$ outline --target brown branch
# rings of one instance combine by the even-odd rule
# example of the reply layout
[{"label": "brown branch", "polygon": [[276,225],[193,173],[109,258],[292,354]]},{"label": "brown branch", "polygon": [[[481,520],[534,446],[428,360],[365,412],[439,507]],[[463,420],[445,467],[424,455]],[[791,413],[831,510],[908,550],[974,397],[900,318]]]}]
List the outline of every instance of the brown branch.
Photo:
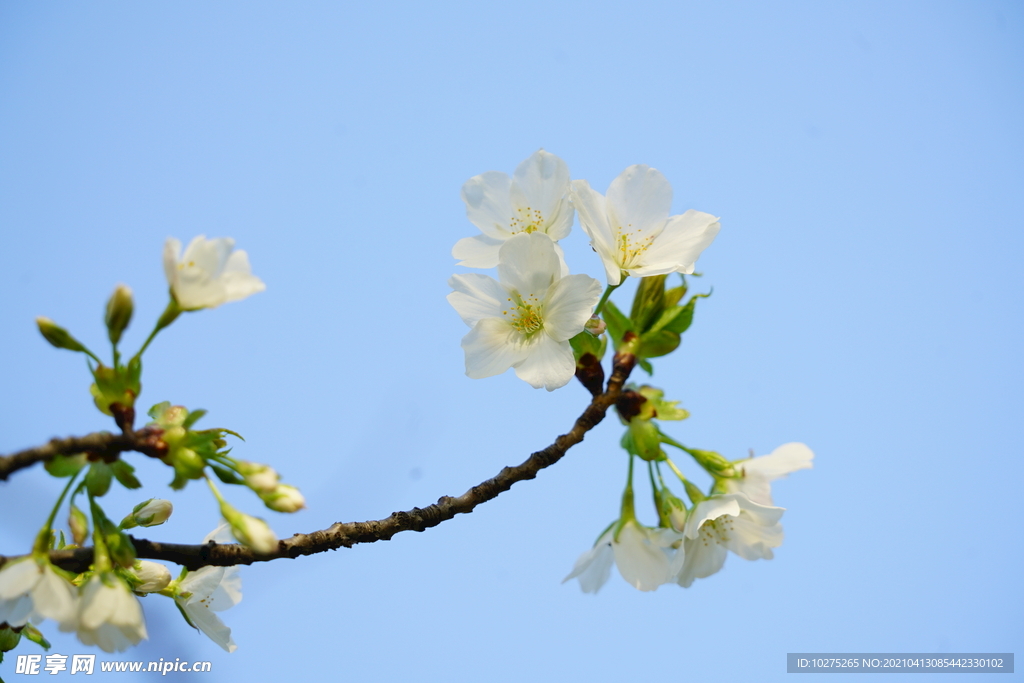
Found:
[{"label": "brown branch", "polygon": [[[204,566],[228,566],[310,555],[353,545],[391,539],[397,533],[410,530],[423,531],[463,513],[469,513],[478,505],[493,499],[517,482],[535,478],[538,472],[560,460],[570,447],[582,441],[586,433],[603,420],[607,411],[618,399],[624,383],[635,365],[636,359],[630,352],[615,355],[612,374],[605,391],[594,396],[587,408],[577,419],[569,432],[558,437],[553,444],[530,455],[528,459],[518,466],[504,468],[495,476],[470,489],[458,497],[443,496],[434,505],[393,513],[386,519],[362,522],[337,523],[326,529],[281,540],[275,552],[261,556],[243,545],[210,543],[203,545],[189,545],[160,543],[142,539],[132,539],[139,558],[169,561],[194,570]],[[84,572],[92,562],[92,547],[66,551],[55,551],[50,555],[53,562],[70,571]]]},{"label": "brown branch", "polygon": [[67,456],[85,453],[93,459],[111,459],[126,451],[137,451],[153,457],[159,457],[166,453],[166,446],[159,440],[164,431],[155,427],[147,427],[140,430],[116,435],[106,432],[98,432],[79,437],[55,438],[42,446],[26,449],[8,456],[0,456],[0,481],[4,481],[14,472],[40,462],[47,461],[59,455]]}]

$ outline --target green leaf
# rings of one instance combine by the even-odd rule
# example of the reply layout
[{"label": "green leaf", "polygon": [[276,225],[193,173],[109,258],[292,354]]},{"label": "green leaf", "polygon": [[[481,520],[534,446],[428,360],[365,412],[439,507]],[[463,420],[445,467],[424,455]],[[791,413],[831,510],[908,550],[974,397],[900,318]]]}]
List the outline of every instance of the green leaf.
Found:
[{"label": "green leaf", "polygon": [[569,341],[573,350],[575,360],[579,362],[580,358],[586,354],[589,353],[596,357],[598,361],[602,360],[607,342],[603,335],[601,338],[596,337],[588,332],[584,331],[571,338]]},{"label": "green leaf", "polygon": [[644,358],[652,358],[666,355],[677,349],[681,341],[681,335],[675,332],[664,329],[654,333],[647,333],[641,336],[641,342],[638,356]]},{"label": "green leaf", "polygon": [[630,317],[634,322],[636,329],[642,331],[647,330],[652,323],[660,317],[664,309],[665,282],[668,274],[640,278],[641,280],[633,300]]},{"label": "green leaf", "polygon": [[57,455],[45,462],[44,466],[47,472],[53,476],[61,478],[76,475],[86,463],[85,454],[77,454],[70,456]]},{"label": "green leaf", "polygon": [[651,363],[647,360],[642,358],[638,358],[638,365],[649,375],[653,375],[653,367]]},{"label": "green leaf", "polygon": [[113,473],[110,466],[102,462],[93,462],[86,475],[85,480],[86,486],[90,494],[94,497],[101,497],[106,494],[110,487]]},{"label": "green leaf", "polygon": [[118,460],[110,465],[114,476],[126,489],[136,489],[141,487],[142,485],[134,475],[134,467],[128,463],[122,460]]},{"label": "green leaf", "polygon": [[626,333],[632,331],[635,333],[635,328],[632,321],[623,314],[610,299],[606,303],[602,312],[602,316],[607,325],[607,332],[616,350],[621,346],[622,340]]}]

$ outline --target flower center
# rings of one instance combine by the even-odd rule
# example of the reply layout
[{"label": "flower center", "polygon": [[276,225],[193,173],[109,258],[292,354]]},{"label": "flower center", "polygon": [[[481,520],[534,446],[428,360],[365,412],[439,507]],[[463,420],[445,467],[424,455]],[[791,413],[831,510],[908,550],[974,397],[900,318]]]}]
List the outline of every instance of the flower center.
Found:
[{"label": "flower center", "polygon": [[545,223],[541,212],[531,207],[518,207],[509,224],[509,230],[514,235],[521,232],[529,234],[539,230],[543,232]]},{"label": "flower center", "polygon": [[729,541],[732,530],[733,532],[732,517],[727,514],[714,520],[707,521],[701,526],[698,537],[703,544],[707,546],[714,544],[725,544]]},{"label": "flower center", "polygon": [[518,294],[514,294],[506,300],[511,304],[502,312],[508,319],[513,328],[527,336],[531,335],[543,328],[543,307],[539,299],[533,295],[528,295],[525,300]]},{"label": "flower center", "polygon": [[627,231],[633,226],[631,224],[618,230],[618,249],[620,253],[619,263],[623,269],[629,269],[636,266],[642,255],[650,246],[656,235],[646,234],[640,230]]}]

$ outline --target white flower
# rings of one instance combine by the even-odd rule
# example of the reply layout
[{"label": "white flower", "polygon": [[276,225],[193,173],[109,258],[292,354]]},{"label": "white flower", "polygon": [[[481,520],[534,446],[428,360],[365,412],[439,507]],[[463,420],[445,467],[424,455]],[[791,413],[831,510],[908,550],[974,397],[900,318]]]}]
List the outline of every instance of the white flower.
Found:
[{"label": "white flower", "polygon": [[161,564],[144,560],[136,560],[132,572],[140,581],[131,588],[137,593],[148,593],[161,591],[169,585],[172,579],[170,572],[167,567]]},{"label": "white flower", "polygon": [[770,482],[783,477],[798,470],[812,468],[813,452],[803,443],[794,442],[781,445],[768,455],[734,462],[735,469],[740,473],[737,478],[720,479],[720,485],[725,491],[731,493],[743,493],[754,502],[769,505],[773,504],[770,492]]},{"label": "white flower", "polygon": [[614,527],[605,533],[592,549],[582,554],[576,562],[572,571],[562,582],[578,577],[582,591],[595,594],[609,578],[611,565],[613,560],[621,575],[629,584],[642,591],[652,591],[673,578],[670,572],[670,546],[672,533],[664,529],[651,529],[631,520],[624,523],[615,540]]},{"label": "white flower", "polygon": [[224,303],[240,300],[265,289],[264,283],[252,274],[246,251],[233,251],[235,241],[230,238],[219,238],[208,240],[202,234],[192,240],[182,256],[180,240],[169,238],[165,244],[163,258],[165,273],[174,297],[181,309],[190,310],[216,307]]},{"label": "white flower", "polygon": [[672,200],[672,189],[666,178],[658,171],[645,165],[635,165],[629,167],[611,183],[606,197],[591,189],[586,180],[572,181],[572,202],[579,213],[581,226],[591,239],[591,244],[602,260],[609,285],[620,285],[623,270],[631,277],[646,277],[674,272],[692,273],[696,261],[703,250],[710,245],[720,228],[719,219],[709,214],[690,210],[681,215],[669,216]]},{"label": "white flower", "polygon": [[517,376],[537,388],[543,386],[550,391],[567,384],[575,374],[575,360],[568,340],[583,330],[601,294],[600,282],[585,275],[570,275],[563,277],[554,244],[541,233],[512,236],[501,248],[498,269],[500,282],[481,274],[454,275],[448,282],[455,291],[446,297],[471,330],[462,340],[466,363],[466,375],[472,378],[490,377],[514,368]]},{"label": "white flower", "polygon": [[217,567],[207,566],[193,572],[189,572],[179,585],[175,593],[175,600],[191,623],[227,652],[233,652],[237,647],[231,636],[231,631],[214,612],[226,610],[241,601],[241,581],[237,567]]},{"label": "white flower", "polygon": [[67,630],[74,629],[77,612],[77,594],[73,585],[57,573],[49,562],[29,557],[6,563],[0,571],[0,623],[6,622],[13,627],[19,627],[30,621],[37,623],[47,618],[52,619]]},{"label": "white flower", "polygon": [[79,606],[77,633],[79,640],[86,645],[96,645],[106,652],[123,651],[148,637],[142,610],[139,601],[123,581],[110,574],[103,576],[97,573],[84,586]]},{"label": "white flower", "polygon": [[569,172],[566,164],[558,157],[541,149],[519,165],[513,178],[502,172],[488,172],[471,178],[462,188],[462,196],[467,208],[467,218],[485,234],[459,240],[452,251],[453,258],[461,259],[458,265],[479,268],[492,268],[498,264],[500,246],[515,234],[539,232],[547,235],[555,242],[567,236],[571,229],[574,213],[568,198],[569,188]]},{"label": "white flower", "polygon": [[687,517],[683,543],[683,557],[677,555],[670,570],[682,587],[689,587],[695,579],[709,576],[722,569],[728,549],[747,560],[773,559],[772,549],[782,544],[783,530],[779,521],[785,509],[755,503],[740,492],[711,497],[695,505]]}]

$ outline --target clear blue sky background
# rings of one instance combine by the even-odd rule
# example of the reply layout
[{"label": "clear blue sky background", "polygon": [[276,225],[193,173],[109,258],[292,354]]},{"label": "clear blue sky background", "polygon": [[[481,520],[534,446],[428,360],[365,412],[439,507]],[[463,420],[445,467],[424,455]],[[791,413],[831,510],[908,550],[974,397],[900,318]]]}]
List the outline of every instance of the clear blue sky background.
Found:
[{"label": "clear blue sky background", "polygon": [[[96,348],[103,348],[102,307],[117,282],[134,287],[138,311],[125,348],[136,348],[167,301],[159,254],[166,237],[233,236],[268,289],[241,303],[182,317],[148,352],[142,406],[165,400],[211,410],[201,425],[230,427],[247,437],[235,455],[272,464],[308,496],[309,509],[293,516],[267,514],[280,536],[388,514],[462,492],[566,432],[588,398],[578,383],[548,395],[508,375],[476,382],[465,377],[459,340],[467,330],[445,300],[454,241],[474,233],[458,194],[463,181],[486,170],[507,171],[542,146],[601,191],[627,165],[644,162],[663,171],[675,187],[674,213],[693,208],[722,216],[722,233],[700,261],[702,290],[713,287],[679,353],[657,365],[655,380],[694,415],[669,433],[690,444],[738,457],[796,440],[816,450],[815,467],[775,486],[787,536],[774,561],[749,563],[732,556],[721,573],[684,590],[671,586],[643,595],[615,577],[596,598],[560,580],[616,512],[624,474],[619,425],[609,419],[556,466],[472,513],[420,534],[303,559],[243,568],[244,601],[223,615],[240,648],[230,656],[185,626],[167,599],[145,599],[151,641],[117,659],[212,659],[207,679],[588,681],[783,679],[787,652],[1023,652],[1021,570],[1021,416],[1024,10],[1019,2],[623,3],[0,3],[0,354],[4,360],[0,453],[65,435],[113,428],[91,405],[83,360],[44,344],[32,319],[49,315]],[[58,486],[37,467],[0,486],[0,553],[24,553]],[[175,516],[153,538],[196,543],[218,520],[208,493],[195,484],[173,497]],[[574,272],[602,273],[578,226],[564,244]],[[132,455],[151,496],[166,493],[167,470]],[[91,651],[50,627],[55,653]],[[256,497],[231,490],[234,503],[259,514]],[[141,497],[111,494],[112,516]]]}]

